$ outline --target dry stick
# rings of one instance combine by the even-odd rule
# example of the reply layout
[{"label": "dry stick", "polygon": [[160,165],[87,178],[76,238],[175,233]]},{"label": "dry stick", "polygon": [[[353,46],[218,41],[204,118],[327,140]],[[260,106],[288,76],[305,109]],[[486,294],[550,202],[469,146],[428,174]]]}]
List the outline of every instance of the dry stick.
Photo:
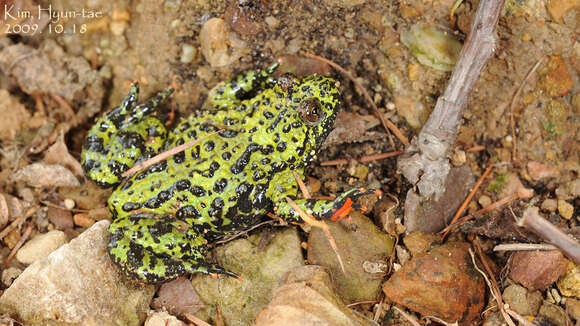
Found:
[{"label": "dry stick", "polygon": [[21,223],[23,223],[26,219],[34,214],[39,208],[40,207],[32,207],[27,210],[24,215],[16,219],[9,225],[0,232],[0,240],[4,238],[4,237]]},{"label": "dry stick", "polygon": [[548,251],[555,250],[559,249],[557,247],[549,244],[540,244],[520,243],[514,243],[510,244],[502,244],[496,245],[493,249],[493,251],[522,251],[541,250]]},{"label": "dry stick", "polygon": [[127,177],[142,170],[160,162],[166,159],[171,156],[181,152],[210,137],[226,129],[220,129],[220,130],[210,133],[202,137],[172,148],[157,155],[141,163],[134,166],[130,169],[126,171],[122,174],[122,177]]},{"label": "dry stick", "polygon": [[201,326],[212,326],[212,325],[200,319],[196,316],[192,314],[188,313],[183,313],[183,316],[190,321],[196,325]]},{"label": "dry stick", "polygon": [[[490,165],[479,179],[476,184],[460,207],[451,221],[449,226],[453,225],[464,211],[467,206],[479,188],[485,178],[488,176],[492,169],[493,165]],[[443,233],[441,240],[444,240],[448,233],[450,229],[451,228],[445,228],[448,230]]]},{"label": "dry stick", "polygon": [[516,225],[525,227],[531,230],[545,240],[555,245],[567,256],[577,264],[580,264],[580,244],[570,237],[557,227],[539,215],[537,208],[529,207],[523,212],[523,218],[518,221]]},{"label": "dry stick", "polygon": [[504,307],[502,296],[499,286],[491,270],[487,261],[487,258],[484,253],[479,242],[479,238],[477,236],[473,242],[477,251],[479,257],[485,269],[486,273],[485,273],[478,268],[471,248],[469,250],[472,260],[474,267],[482,274],[491,290],[493,296],[497,303],[501,313],[508,325],[515,326],[514,322],[511,319],[505,310]]},{"label": "dry stick", "polygon": [[393,306],[393,309],[397,310],[402,316],[406,319],[414,326],[421,326],[415,318],[409,314],[408,314],[402,309],[396,306]]},{"label": "dry stick", "polygon": [[[403,151],[399,150],[395,151],[386,153],[373,154],[369,155],[365,155],[355,159],[357,161],[363,163],[384,159],[403,154]],[[333,160],[322,162],[320,164],[321,166],[325,166],[344,165],[349,163],[350,162],[346,159],[335,159],[337,160]]]},{"label": "dry stick", "polygon": [[510,103],[510,125],[512,137],[513,144],[512,159],[513,161],[517,161],[516,154],[517,156],[517,144],[515,132],[514,109],[517,97],[518,99],[525,85],[526,85],[530,77],[537,69],[547,56],[543,55],[530,70],[514,94]]},{"label": "dry stick", "polygon": [[435,193],[436,197],[444,192],[445,182],[450,166],[447,157],[450,149],[455,143],[460,124],[469,94],[477,81],[486,62],[492,54],[495,41],[493,33],[505,0],[488,0],[480,2],[471,27],[471,31],[463,47],[448,84],[443,95],[438,98],[436,105],[428,120],[411,146],[406,147],[407,156],[400,157],[398,164],[400,170],[409,181],[418,186],[424,199]]},{"label": "dry stick", "polygon": [[7,258],[3,261],[3,265],[6,265],[13,257],[16,253],[21,247],[31,234],[33,227],[32,225],[29,225],[23,234],[21,238],[14,247],[11,251]]},{"label": "dry stick", "polygon": [[366,90],[356,79],[352,74],[337,64],[325,58],[312,54],[306,52],[302,52],[301,54],[308,57],[324,62],[331,66],[337,70],[353,82],[355,85],[363,95],[363,96],[373,109],[374,112],[380,120],[382,125],[385,129],[389,137],[389,141],[392,147],[396,148],[393,140],[389,130],[393,132],[398,139],[406,146],[410,143],[409,142],[406,136],[404,136],[397,126],[388,119],[385,119],[378,109],[378,108]]},{"label": "dry stick", "polygon": [[292,172],[294,177],[298,184],[301,191],[302,191],[303,195],[303,197],[307,199],[311,198],[311,195],[307,187],[303,181],[296,172],[296,171],[293,170]]}]

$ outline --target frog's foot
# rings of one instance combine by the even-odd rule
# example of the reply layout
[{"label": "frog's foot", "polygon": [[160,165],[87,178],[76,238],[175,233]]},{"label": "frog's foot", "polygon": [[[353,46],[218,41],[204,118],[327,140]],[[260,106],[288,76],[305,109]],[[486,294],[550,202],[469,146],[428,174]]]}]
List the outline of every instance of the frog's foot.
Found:
[{"label": "frog's foot", "polygon": [[277,61],[265,70],[254,71],[250,71],[235,77],[231,80],[223,85],[216,88],[210,93],[210,101],[214,108],[221,109],[226,109],[236,107],[244,99],[251,97],[260,90],[261,90],[271,87],[277,82],[271,76],[278,67],[281,64]]},{"label": "frog's foot", "polygon": [[154,284],[166,282],[189,273],[198,272],[209,273],[208,265],[204,260],[206,240],[200,235],[193,233],[183,222],[168,216],[142,213],[115,219],[109,228],[110,238],[108,249],[113,262],[127,275],[136,280],[145,283]]},{"label": "frog's foot", "polygon": [[[333,200],[300,199],[294,201],[300,208],[318,220],[327,219],[334,221],[339,221],[346,217],[354,209],[367,210],[364,206],[354,203],[354,200],[362,196],[373,194],[381,196],[383,194],[380,190],[360,188],[355,188],[341,194]],[[282,218],[288,222],[303,222],[298,213],[284,200],[279,202],[276,212],[276,215]]]},{"label": "frog's foot", "polygon": [[196,272],[204,272],[208,274],[213,278],[217,278],[219,274],[225,275],[231,277],[232,277],[238,280],[242,280],[241,276],[238,275],[230,271],[229,271],[222,267],[216,264],[208,264],[205,266],[206,270],[199,270]]},{"label": "frog's foot", "polygon": [[151,156],[160,151],[164,144],[167,134],[165,127],[159,120],[149,115],[166,98],[173,92],[172,88],[159,93],[143,104],[137,104],[139,88],[137,83],[133,83],[129,93],[120,105],[101,117],[90,130],[86,139],[81,156],[81,162],[86,176],[102,187],[111,187],[121,182],[121,175],[133,166],[137,160]]},{"label": "frog's foot", "polygon": [[331,201],[326,205],[321,205],[319,212],[319,216],[323,218],[327,218],[333,221],[339,221],[348,216],[352,209],[360,209],[364,211],[366,210],[366,207],[354,203],[353,200],[359,197],[367,195],[374,194],[380,196],[383,194],[380,190],[360,188],[358,189],[355,188],[341,194],[336,198],[332,201]]}]

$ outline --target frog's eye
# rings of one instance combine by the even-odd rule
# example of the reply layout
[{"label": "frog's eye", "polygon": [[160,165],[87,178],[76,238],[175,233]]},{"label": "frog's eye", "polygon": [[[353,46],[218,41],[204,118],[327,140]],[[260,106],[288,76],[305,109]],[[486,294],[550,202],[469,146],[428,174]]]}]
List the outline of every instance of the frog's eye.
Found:
[{"label": "frog's eye", "polygon": [[315,125],[319,123],[322,117],[322,111],[320,103],[317,99],[313,98],[305,100],[300,103],[297,109],[301,117],[304,122],[310,125]]}]

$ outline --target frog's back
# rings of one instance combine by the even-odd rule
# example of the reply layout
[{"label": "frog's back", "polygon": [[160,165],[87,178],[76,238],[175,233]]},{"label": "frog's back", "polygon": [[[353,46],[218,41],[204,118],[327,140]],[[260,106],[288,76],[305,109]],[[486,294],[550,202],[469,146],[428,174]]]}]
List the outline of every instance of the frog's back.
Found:
[{"label": "frog's back", "polygon": [[[271,93],[266,92],[255,98],[244,102],[232,110],[223,110],[192,116],[181,122],[169,136],[165,148],[169,149],[195,140],[203,139],[191,147],[135,175],[113,193],[109,200],[109,206],[117,217],[128,216],[137,212],[147,212],[170,215],[197,227],[211,239],[212,234],[217,236],[240,227],[249,225],[272,209],[272,200],[267,196],[271,181],[276,174],[289,167],[280,155],[282,138],[266,128],[275,123],[282,106],[274,104],[283,100],[271,100]],[[268,109],[264,107],[264,103],[268,104]]]}]

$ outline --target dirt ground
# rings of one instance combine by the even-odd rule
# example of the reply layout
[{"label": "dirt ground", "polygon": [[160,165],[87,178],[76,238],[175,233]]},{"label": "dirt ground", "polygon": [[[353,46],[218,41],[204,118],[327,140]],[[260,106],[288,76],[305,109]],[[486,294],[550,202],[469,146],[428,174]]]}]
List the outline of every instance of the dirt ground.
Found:
[{"label": "dirt ground", "polygon": [[[178,88],[159,116],[174,122],[202,108],[209,91],[217,84],[247,70],[263,68],[278,59],[283,60],[279,71],[301,75],[320,73],[338,78],[343,92],[343,115],[335,126],[342,136],[331,137],[307,172],[309,185],[318,196],[336,194],[353,187],[376,187],[398,201],[391,226],[383,229],[404,240],[404,198],[411,185],[396,173],[396,157],[365,162],[357,158],[405,149],[396,137],[393,145],[354,82],[328,65],[304,56],[304,52],[327,58],[346,69],[366,89],[384,117],[391,119],[408,139],[416,136],[445,88],[460,46],[465,39],[479,1],[464,0],[454,12],[454,25],[450,23],[451,0],[376,1],[372,0],[269,1],[263,0],[216,1],[150,1],[55,0],[51,1],[16,0],[3,2],[23,12],[51,4],[53,11],[91,9],[93,16],[57,19],[43,15],[37,20],[16,16],[5,19],[0,38],[0,231],[34,207],[38,208],[18,227],[3,233],[0,254],[3,260],[2,270],[26,267],[11,256],[29,239],[53,229],[62,229],[70,240],[98,220],[109,216],[101,210],[109,194],[84,181],[78,162],[83,141],[94,119],[121,101],[133,80],[141,81],[141,99],[173,85]],[[477,179],[489,165],[495,166],[466,209],[469,215],[509,196],[513,197],[495,210],[475,214],[475,219],[461,224],[450,235],[451,240],[470,241],[477,235],[485,242],[484,248],[497,267],[507,265],[510,254],[491,252],[493,246],[510,241],[540,243],[540,239],[513,226],[513,215],[520,217],[526,207],[537,206],[546,219],[571,234],[579,236],[580,198],[580,2],[572,0],[506,1],[497,29],[497,44],[493,54],[470,95],[456,143],[450,155],[453,166],[467,166]],[[35,162],[63,165],[67,171],[41,181],[16,172]],[[552,291],[558,292],[554,282],[541,289],[542,298],[565,310],[569,320],[578,320],[564,301],[553,301]],[[373,317],[377,307],[362,304],[356,308]],[[511,196],[520,189],[534,190],[532,197]],[[37,33],[27,33],[21,28],[27,24],[37,25]],[[384,325],[392,323],[383,311],[380,319]],[[3,276],[1,288],[9,287]],[[341,159],[347,164],[332,164]],[[389,263],[401,263],[397,257]]]}]

